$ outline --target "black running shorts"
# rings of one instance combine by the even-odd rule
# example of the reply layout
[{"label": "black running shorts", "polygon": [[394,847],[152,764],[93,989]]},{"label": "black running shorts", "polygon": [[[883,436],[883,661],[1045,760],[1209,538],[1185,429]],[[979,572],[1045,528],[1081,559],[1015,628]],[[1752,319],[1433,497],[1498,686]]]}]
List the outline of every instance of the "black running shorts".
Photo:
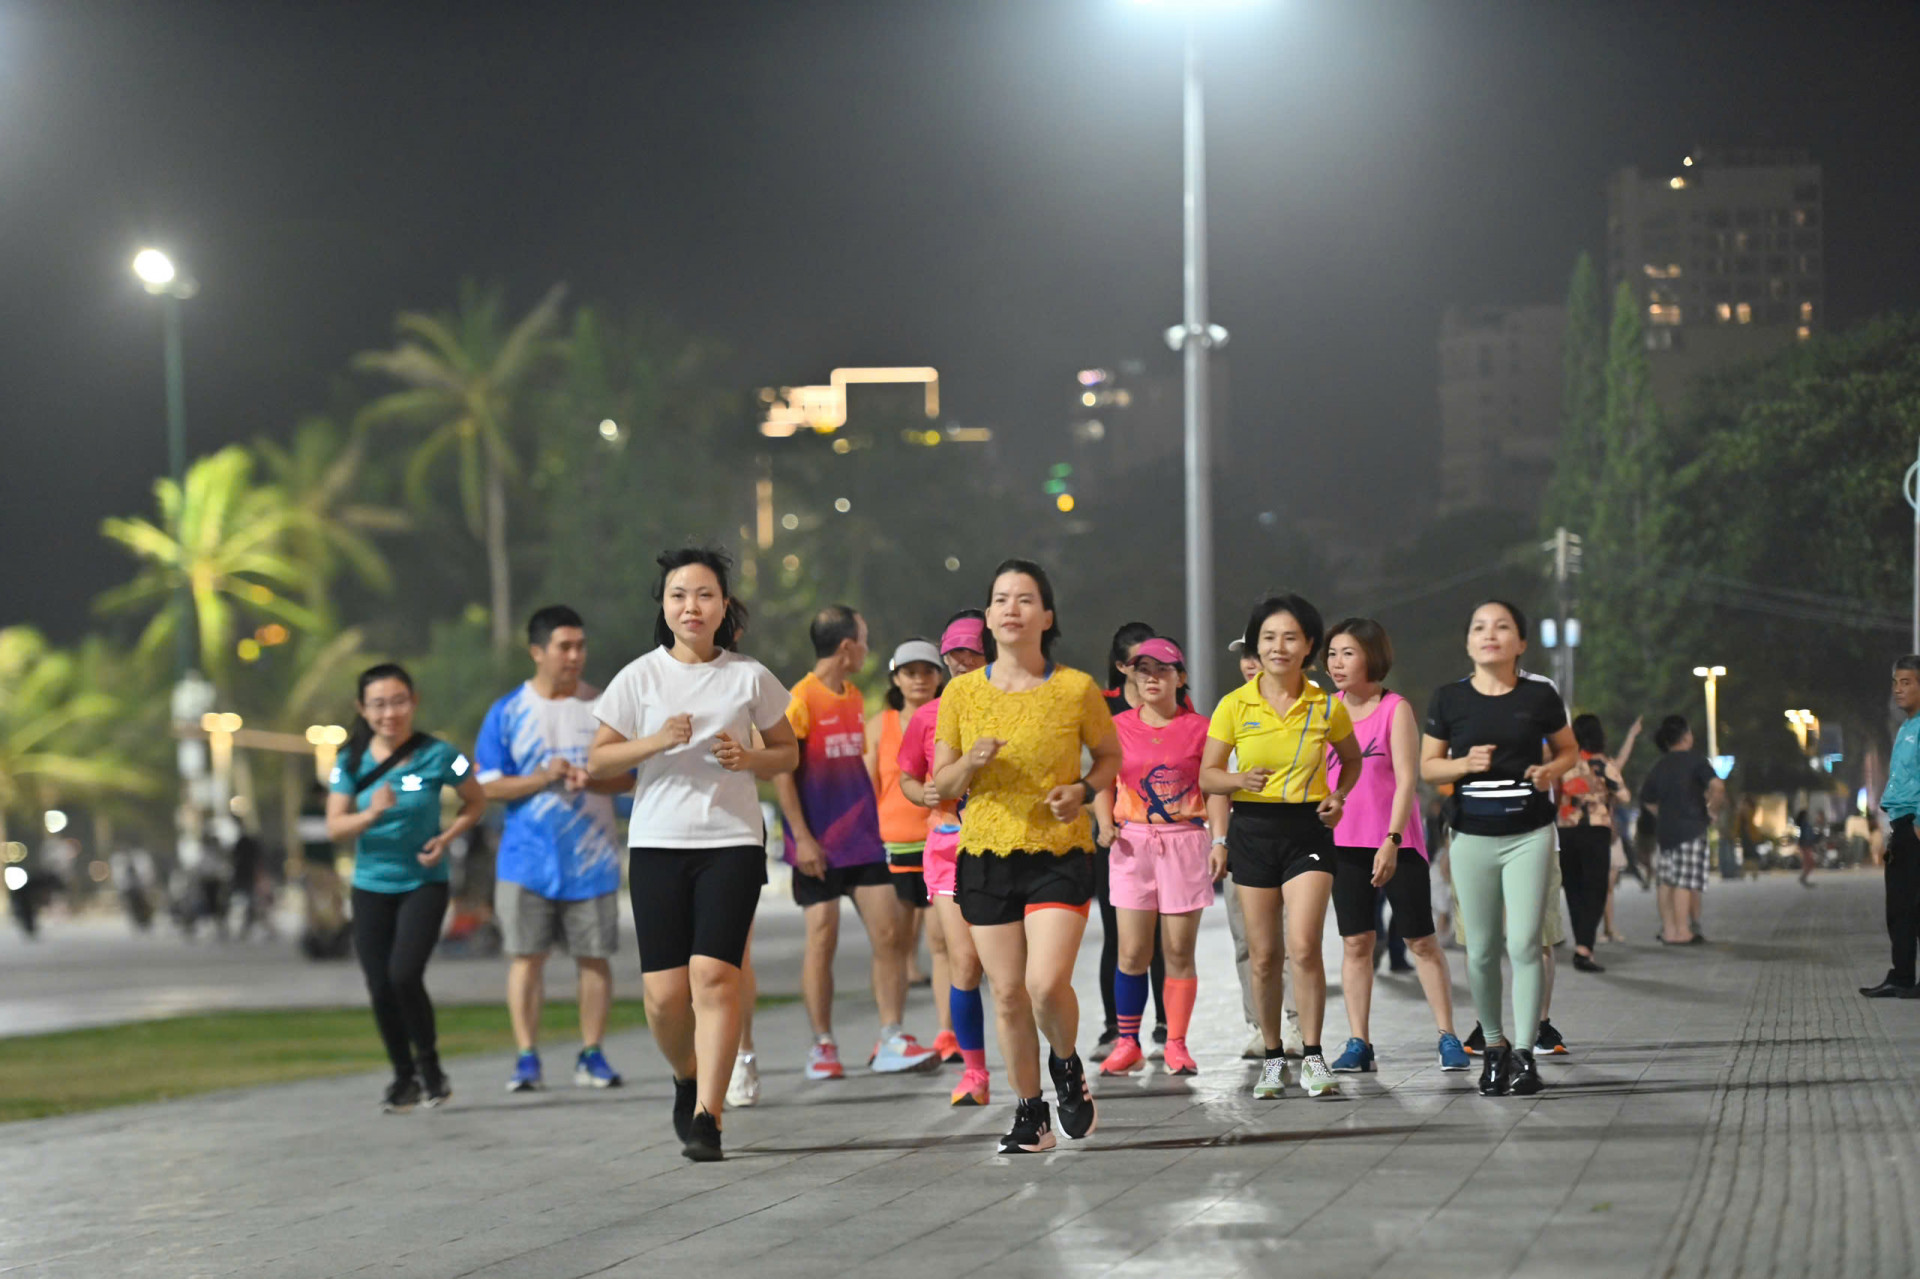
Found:
[{"label": "black running shorts", "polygon": [[1235,884],[1242,888],[1265,889],[1279,888],[1298,874],[1313,872],[1335,873],[1333,832],[1319,819],[1317,804],[1244,802],[1232,805],[1227,837],[1229,869]]},{"label": "black running shorts", "polygon": [[1435,933],[1431,901],[1431,887],[1428,861],[1416,851],[1401,848],[1394,875],[1383,889],[1376,890],[1372,884],[1372,866],[1378,849],[1337,847],[1335,877],[1332,895],[1339,934],[1344,938],[1376,930],[1376,897],[1384,892],[1400,937],[1416,940]]},{"label": "black running shorts", "polygon": [[631,848],[630,853],[630,890],[643,974],[686,967],[695,954],[738,966],[742,963],[763,886],[766,882],[766,851],[757,844],[703,849]]},{"label": "black running shorts", "polygon": [[794,870],[791,879],[793,900],[802,908],[834,901],[843,896],[849,896],[858,888],[888,885],[891,873],[886,862],[880,861],[851,866],[827,868],[822,878],[816,878]]},{"label": "black running shorts", "polygon": [[1021,922],[1028,915],[1042,909],[1059,908],[1074,910],[1085,917],[1094,894],[1094,861],[1086,851],[1077,849],[1061,854],[1042,853],[978,854],[961,850],[956,863],[956,899],[969,926],[989,926]]}]

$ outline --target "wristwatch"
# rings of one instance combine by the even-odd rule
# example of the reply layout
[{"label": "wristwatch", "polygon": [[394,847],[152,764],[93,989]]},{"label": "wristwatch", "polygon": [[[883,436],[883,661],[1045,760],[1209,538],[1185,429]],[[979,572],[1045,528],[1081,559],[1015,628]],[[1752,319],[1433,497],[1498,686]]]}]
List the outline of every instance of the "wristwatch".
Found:
[{"label": "wristwatch", "polygon": [[1397,847],[1402,845],[1403,841],[1402,833],[1389,831],[1385,837],[1392,842]]},{"label": "wristwatch", "polygon": [[1083,804],[1087,805],[1091,805],[1094,801],[1098,792],[1084,778],[1079,780],[1084,792]]}]

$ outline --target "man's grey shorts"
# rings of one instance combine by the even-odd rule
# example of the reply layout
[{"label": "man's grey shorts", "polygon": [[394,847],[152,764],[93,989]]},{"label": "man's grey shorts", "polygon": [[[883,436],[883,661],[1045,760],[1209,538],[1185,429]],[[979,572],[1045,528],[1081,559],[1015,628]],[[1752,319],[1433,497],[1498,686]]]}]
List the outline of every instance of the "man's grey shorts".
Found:
[{"label": "man's grey shorts", "polygon": [[618,891],[593,898],[573,901],[559,901],[545,898],[519,885],[502,880],[495,884],[495,917],[502,934],[504,951],[510,955],[546,954],[555,943],[562,943],[573,958],[612,958],[618,947]]}]

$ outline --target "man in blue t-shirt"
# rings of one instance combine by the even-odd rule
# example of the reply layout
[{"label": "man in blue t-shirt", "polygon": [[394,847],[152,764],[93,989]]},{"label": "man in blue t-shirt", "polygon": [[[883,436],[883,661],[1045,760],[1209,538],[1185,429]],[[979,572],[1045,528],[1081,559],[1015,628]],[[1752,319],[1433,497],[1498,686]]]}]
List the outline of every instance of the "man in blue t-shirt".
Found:
[{"label": "man in blue t-shirt", "polygon": [[600,1049],[611,1001],[611,958],[616,952],[621,865],[612,796],[631,788],[630,774],[592,782],[584,766],[598,724],[592,710],[598,691],[581,682],[587,649],[583,622],[572,609],[558,605],[540,609],[528,622],[528,641],[534,677],[492,705],[482,725],[475,751],[479,779],[489,799],[506,805],[496,865],[495,913],[509,957],[508,1004],[519,1053],[509,1092],[535,1091],[544,1085],[537,1045],[547,951],[562,941],[579,969],[579,1013],[583,1047],[575,1063],[575,1085],[608,1088],[622,1083]]},{"label": "man in blue t-shirt", "polygon": [[1905,719],[1895,733],[1886,783],[1879,802],[1890,823],[1885,862],[1886,921],[1892,949],[1892,968],[1877,986],[1859,988],[1862,995],[1872,998],[1920,998],[1915,952],[1920,951],[1920,840],[1915,833],[1915,818],[1920,815],[1920,654],[1897,658],[1892,674],[1892,698]]}]

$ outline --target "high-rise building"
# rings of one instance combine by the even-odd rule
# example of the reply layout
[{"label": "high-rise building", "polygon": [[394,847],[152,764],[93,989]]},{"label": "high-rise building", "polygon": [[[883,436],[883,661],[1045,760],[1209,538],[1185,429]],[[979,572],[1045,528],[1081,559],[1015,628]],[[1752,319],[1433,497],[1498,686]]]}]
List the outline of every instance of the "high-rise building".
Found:
[{"label": "high-rise building", "polygon": [[[1177,364],[1160,367],[1144,359],[1130,358],[1105,367],[1081,369],[1074,378],[1068,428],[1069,457],[1080,485],[1092,491],[1111,484],[1122,476],[1172,468],[1177,473],[1184,464],[1184,379]],[[1226,359],[1215,355],[1211,371],[1210,418],[1214,466],[1223,466],[1230,449],[1230,380]]]},{"label": "high-rise building", "polygon": [[1825,318],[1822,224],[1822,172],[1804,150],[1701,148],[1686,156],[1677,172],[1651,177],[1632,167],[1615,172],[1608,185],[1608,261],[1610,290],[1628,280],[1641,299],[1655,396],[1664,407],[1675,407],[1698,376],[1810,336]]},{"label": "high-rise building", "polygon": [[1552,467],[1559,428],[1565,310],[1559,305],[1449,307],[1443,314],[1439,339],[1441,456],[1438,514],[1477,507],[1499,507],[1531,515],[1537,511]]}]

